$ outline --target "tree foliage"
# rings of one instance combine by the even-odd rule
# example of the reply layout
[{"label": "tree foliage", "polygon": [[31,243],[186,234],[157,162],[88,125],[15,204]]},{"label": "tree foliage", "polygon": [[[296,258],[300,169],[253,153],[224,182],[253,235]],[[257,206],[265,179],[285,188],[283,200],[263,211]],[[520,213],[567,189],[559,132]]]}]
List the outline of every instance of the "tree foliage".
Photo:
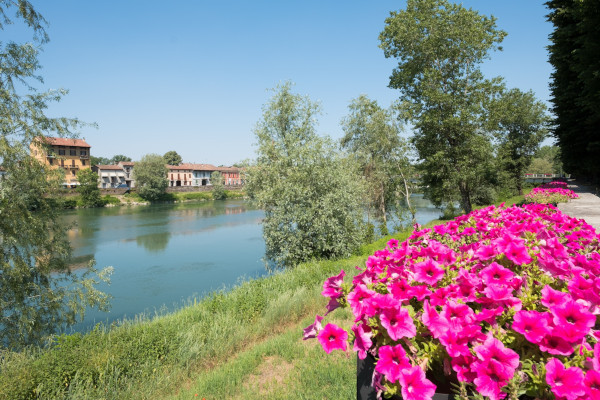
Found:
[{"label": "tree foliage", "polygon": [[316,118],[320,107],[308,98],[292,92],[290,82],[277,86],[272,98],[263,108],[263,116],[254,129],[258,144],[256,165],[249,168],[247,178],[248,189],[260,207],[264,209],[263,232],[266,245],[266,258],[278,266],[292,267],[301,262],[315,258],[346,256],[362,242],[363,234],[363,189],[355,162],[337,152],[332,140],[316,135]]},{"label": "tree foliage", "polygon": [[380,45],[386,57],[397,58],[398,64],[390,78],[390,87],[401,91],[403,117],[414,124],[413,142],[417,150],[426,194],[435,204],[458,201],[465,212],[471,211],[473,199],[477,189],[485,187],[489,170],[493,168],[491,162],[493,151],[489,136],[483,128],[487,105],[491,97],[501,89],[501,80],[497,78],[490,80],[484,79],[479,67],[491,50],[496,49],[506,33],[496,28],[495,18],[480,15],[475,11],[444,0],[408,0],[405,11],[392,12],[380,37]]},{"label": "tree foliage", "polygon": [[17,43],[11,40],[0,43],[0,161],[6,174],[0,183],[0,339],[3,346],[16,349],[28,344],[39,343],[47,335],[70,325],[81,319],[87,306],[106,308],[108,297],[94,288],[97,282],[108,277],[109,269],[97,275],[92,266],[82,274],[71,274],[68,268],[71,252],[64,225],[60,219],[59,208],[54,200],[63,180],[63,171],[43,165],[30,155],[29,145],[33,140],[49,133],[73,137],[81,122],[76,119],[47,117],[44,112],[51,101],[59,101],[66,91],[62,90],[39,91],[32,85],[43,80],[36,74],[39,68],[38,53],[41,45],[48,41],[43,17],[25,0],[0,0],[0,31],[7,24],[22,22],[33,31],[33,42]]},{"label": "tree foliage", "polygon": [[139,162],[136,162],[133,173],[138,193],[143,199],[150,201],[155,201],[160,199],[164,194],[168,185],[167,173],[168,171],[165,165],[165,159],[161,156],[157,154],[148,154],[143,156]]},{"label": "tree foliage", "polygon": [[100,194],[100,190],[98,186],[98,174],[89,168],[78,170],[77,175],[77,179],[79,183],[76,189],[79,194],[82,206],[87,207],[96,207],[103,204]]},{"label": "tree foliage", "polygon": [[165,153],[163,157],[166,164],[176,166],[181,164],[182,162],[182,158],[177,152],[172,150]]},{"label": "tree foliage", "polygon": [[220,171],[216,171],[211,174],[212,195],[214,200],[224,200],[227,196],[225,189],[224,179]]},{"label": "tree foliage", "polygon": [[549,118],[546,112],[546,106],[534,97],[533,91],[523,92],[518,89],[512,89],[503,93],[491,106],[490,128],[495,131],[499,142],[498,151],[498,159],[501,169],[507,172],[510,179],[510,184],[522,195],[523,177],[541,143],[547,135]]},{"label": "tree foliage", "polygon": [[379,220],[382,234],[387,234],[387,217],[390,212],[401,211],[401,200],[405,199],[410,209],[410,179],[412,174],[407,143],[400,136],[401,129],[392,110],[382,109],[375,100],[371,100],[365,95],[361,95],[349,104],[349,115],[343,119],[342,126],[345,134],[341,140],[341,146],[352,154],[360,166],[368,188],[370,210],[374,211],[375,216]]},{"label": "tree foliage", "polygon": [[110,163],[115,165],[119,163],[120,162],[131,162],[132,160],[131,158],[121,154],[119,154],[114,156],[113,156],[110,161]]},{"label": "tree foliage", "polygon": [[108,158],[104,157],[90,156],[90,164],[93,165],[110,165],[112,164],[112,160]]},{"label": "tree foliage", "polygon": [[548,18],[555,28],[550,36],[551,44],[549,48],[550,62],[554,68],[551,78],[552,111],[555,117],[553,132],[561,151],[565,172],[586,176],[597,181],[600,180],[600,164],[597,157],[600,152],[600,136],[598,132],[600,125],[600,44],[598,28],[600,24],[600,9],[596,0],[573,1],[569,0],[552,0],[545,3],[550,10]]}]

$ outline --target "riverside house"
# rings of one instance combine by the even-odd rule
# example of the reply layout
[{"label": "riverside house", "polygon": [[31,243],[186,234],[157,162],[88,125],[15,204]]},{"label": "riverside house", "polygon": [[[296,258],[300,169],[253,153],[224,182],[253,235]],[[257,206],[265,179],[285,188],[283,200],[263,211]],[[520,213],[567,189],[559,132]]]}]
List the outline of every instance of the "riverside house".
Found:
[{"label": "riverside house", "polygon": [[210,181],[211,173],[219,169],[211,164],[195,164],[185,163],[177,166],[167,165],[168,170],[168,175],[169,187],[188,186],[206,186],[211,185]]},{"label": "riverside house", "polygon": [[90,154],[91,146],[82,139],[60,138],[41,136],[33,141],[30,145],[31,155],[44,164],[54,168],[63,168],[66,176],[62,186],[74,188],[79,184],[76,177],[76,173],[81,169],[85,169],[90,168]]},{"label": "riverside house", "polygon": [[226,185],[231,186],[242,185],[243,183],[240,174],[240,169],[236,167],[220,167],[216,169],[222,174]]},{"label": "riverside house", "polygon": [[103,189],[116,188],[120,185],[126,184],[125,175],[125,171],[122,166],[118,165],[96,165],[91,168],[98,174],[99,180],[98,187]]}]

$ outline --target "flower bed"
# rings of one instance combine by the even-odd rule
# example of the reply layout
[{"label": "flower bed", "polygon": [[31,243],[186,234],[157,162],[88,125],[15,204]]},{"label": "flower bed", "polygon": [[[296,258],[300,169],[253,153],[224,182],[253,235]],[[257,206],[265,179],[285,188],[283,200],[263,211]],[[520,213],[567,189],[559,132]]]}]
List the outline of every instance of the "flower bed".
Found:
[{"label": "flower bed", "polygon": [[322,294],[330,299],[327,314],[339,306],[351,308],[355,321],[349,332],[331,323],[322,326],[323,317],[317,315],[315,323],[305,329],[304,338],[317,338],[327,353],[336,350],[348,351],[348,342],[361,360],[370,354],[377,360],[372,384],[380,393],[399,394],[406,400],[431,398],[442,381],[450,382],[463,399],[469,393],[478,393],[491,399],[514,398],[524,394],[542,399],[600,399],[600,268],[599,237],[585,221],[566,216],[551,205],[528,204],[522,207],[490,207],[476,211],[431,229],[418,229],[404,242],[390,241],[385,249],[376,251],[367,261],[364,270],[349,283],[343,283],[344,271],[326,280]]},{"label": "flower bed", "polygon": [[567,188],[567,182],[553,181],[533,189],[530,193],[525,196],[525,200],[530,203],[549,204],[556,204],[562,202],[567,202],[571,199],[579,198],[579,196],[571,190]]}]

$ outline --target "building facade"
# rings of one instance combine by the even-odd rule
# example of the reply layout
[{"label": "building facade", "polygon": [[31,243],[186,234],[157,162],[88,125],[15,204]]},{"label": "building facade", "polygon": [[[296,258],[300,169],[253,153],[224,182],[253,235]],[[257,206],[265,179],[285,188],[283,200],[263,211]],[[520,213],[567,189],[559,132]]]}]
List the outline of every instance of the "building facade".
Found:
[{"label": "building facade", "polygon": [[211,185],[210,179],[212,172],[218,170],[218,168],[209,164],[191,164],[187,163],[176,166],[167,165],[168,171],[167,177],[169,182],[169,187],[186,186],[206,186]]},{"label": "building facade", "polygon": [[242,185],[243,181],[241,177],[241,170],[236,167],[219,167],[217,170],[221,173],[224,179],[225,185],[231,186],[235,186]]},{"label": "building facade", "polygon": [[85,169],[90,168],[90,154],[91,146],[81,139],[60,138],[48,137],[40,137],[32,142],[30,146],[31,154],[42,163],[53,168],[63,168],[65,175],[65,179],[62,186],[69,187],[76,187],[79,183],[76,177],[77,172],[81,169]]}]

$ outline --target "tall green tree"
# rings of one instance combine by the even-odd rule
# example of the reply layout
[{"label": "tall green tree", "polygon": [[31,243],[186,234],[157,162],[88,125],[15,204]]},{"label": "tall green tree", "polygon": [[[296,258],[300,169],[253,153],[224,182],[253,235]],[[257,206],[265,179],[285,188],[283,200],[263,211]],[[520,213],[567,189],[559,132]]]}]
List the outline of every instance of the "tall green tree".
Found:
[{"label": "tall green tree", "polygon": [[79,183],[76,189],[80,196],[81,204],[85,207],[94,207],[101,206],[103,203],[100,194],[100,190],[98,186],[98,174],[89,168],[85,168],[78,171],[76,176]]},{"label": "tall green tree", "polygon": [[552,165],[552,173],[557,174],[563,174],[563,170],[561,158],[560,147],[553,145],[546,145],[539,148],[536,152],[533,158],[537,158],[545,160]]},{"label": "tall green tree", "polygon": [[600,182],[600,164],[597,157],[600,152],[600,136],[599,132],[600,122],[600,42],[598,28],[600,24],[600,9],[597,0],[552,0],[545,2],[550,11],[548,19],[554,26],[554,30],[550,36],[549,60],[554,68],[550,82],[552,108],[554,119],[553,133],[561,150],[562,161],[566,172],[590,178]]},{"label": "tall green tree", "polygon": [[93,165],[110,165],[112,164],[112,160],[105,157],[102,157],[90,156],[90,164]]},{"label": "tall green tree", "polygon": [[169,151],[165,153],[163,157],[166,164],[176,166],[181,164],[182,162],[182,157],[175,151]]},{"label": "tall green tree", "polygon": [[363,240],[363,189],[355,162],[339,153],[331,140],[316,135],[316,117],[319,112],[319,106],[306,97],[293,93],[289,82],[276,87],[272,98],[263,108],[263,116],[254,130],[258,144],[256,164],[248,169],[247,186],[258,205],[265,211],[263,230],[266,246],[266,259],[278,266],[292,267],[303,261],[324,257],[328,258],[349,255]]},{"label": "tall green tree", "polygon": [[134,177],[138,194],[146,200],[151,201],[159,200],[164,194],[168,185],[167,175],[168,171],[165,165],[165,159],[161,156],[157,154],[148,154],[143,156],[139,162],[136,162],[133,172]]},{"label": "tall green tree", "polygon": [[499,142],[498,151],[499,163],[502,169],[507,172],[512,186],[519,194],[523,194],[522,186],[524,179],[524,175],[541,143],[548,133],[549,117],[546,113],[546,106],[536,98],[532,91],[523,92],[518,89],[512,89],[502,94],[491,106],[491,115],[489,119],[490,129],[495,131]]},{"label": "tall green tree", "polygon": [[404,117],[414,125],[414,135],[412,139],[419,156],[423,185],[426,189],[426,195],[437,205],[459,201],[464,212],[470,212],[476,191],[487,184],[486,177],[490,169],[493,151],[490,137],[483,128],[487,105],[491,97],[501,89],[501,79],[485,80],[480,70],[480,65],[504,38],[505,33],[497,28],[494,18],[480,15],[475,11],[444,0],[408,0],[405,10],[392,12],[380,37],[381,46],[387,58],[396,58],[399,64],[392,72],[389,87],[400,90]]},{"label": "tall green tree", "polygon": [[404,199],[410,207],[410,189],[411,168],[407,143],[400,136],[401,129],[392,109],[386,110],[380,107],[375,100],[371,100],[365,95],[361,95],[349,104],[349,115],[343,119],[342,126],[345,134],[341,140],[341,146],[354,156],[362,169],[362,173],[368,186],[370,209],[375,211],[375,217],[379,220],[382,234],[388,234],[387,227],[387,217],[390,212],[400,209],[400,200]]},{"label": "tall green tree", "polygon": [[38,53],[48,37],[45,31],[46,22],[27,0],[0,0],[0,30],[4,29],[5,24],[22,23],[33,31],[32,41],[25,43],[15,43],[4,36],[0,45],[0,161],[6,173],[0,184],[0,345],[15,349],[30,344],[38,344],[49,334],[71,325],[81,319],[87,306],[106,309],[109,297],[94,288],[100,280],[108,279],[109,269],[99,273],[91,266],[82,274],[72,274],[68,267],[71,254],[71,249],[55,198],[63,180],[62,171],[49,169],[30,155],[29,145],[34,139],[50,134],[73,137],[82,123],[76,119],[47,117],[45,111],[51,102],[60,100],[66,90],[37,90],[34,85],[43,81],[39,75]]},{"label": "tall green tree", "polygon": [[218,171],[214,171],[211,175],[212,195],[214,200],[221,200],[226,198],[227,194],[225,190],[225,187],[223,175]]},{"label": "tall green tree", "polygon": [[114,156],[113,156],[110,161],[110,163],[115,165],[119,163],[120,162],[124,162],[122,161],[129,162],[133,160],[131,158],[124,155],[119,154]]}]

